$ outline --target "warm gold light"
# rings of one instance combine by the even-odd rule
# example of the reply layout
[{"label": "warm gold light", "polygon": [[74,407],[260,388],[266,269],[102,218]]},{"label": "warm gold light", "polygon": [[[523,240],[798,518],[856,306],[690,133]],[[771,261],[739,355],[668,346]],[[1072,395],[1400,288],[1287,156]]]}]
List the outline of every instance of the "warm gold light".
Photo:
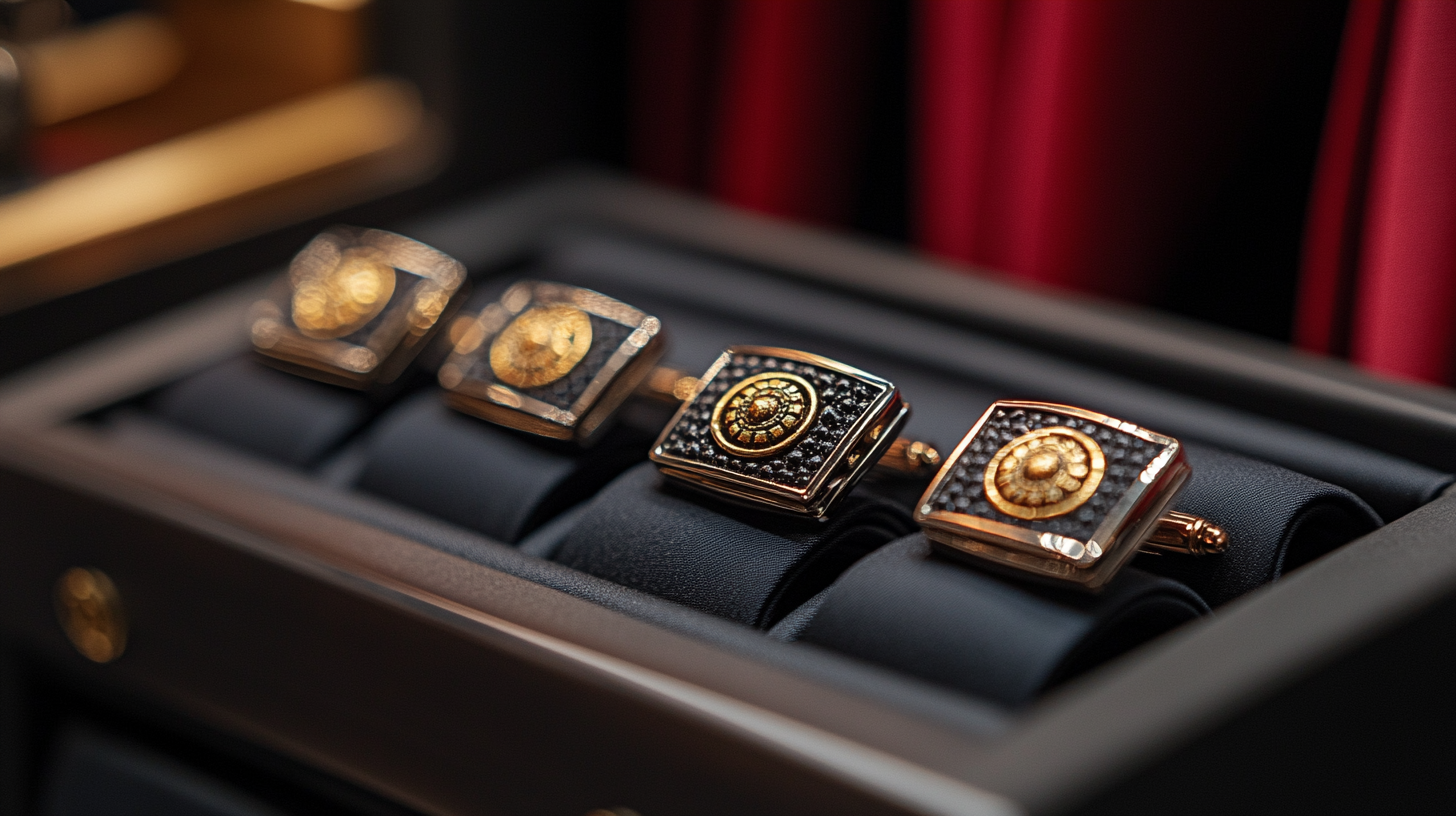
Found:
[{"label": "warm gold light", "polygon": [[677,378],[672,382],[671,393],[678,401],[685,401],[691,398],[697,391],[701,385],[701,381],[699,378],[690,376],[682,376]]},{"label": "warm gold light", "polygon": [[343,12],[356,10],[366,5],[370,0],[294,0],[294,2],[315,6],[331,10]]},{"label": "warm gold light", "polygon": [[32,124],[49,125],[150,93],[169,81],[181,68],[184,58],[183,47],[172,26],[158,14],[139,12],[120,16],[26,46],[22,53],[28,106]]},{"label": "warm gold light", "polygon": [[53,179],[0,200],[0,267],[9,266],[86,242],[114,235],[400,146],[421,129],[424,114],[413,88],[396,80],[364,80],[126,154]]},{"label": "warm gold light", "polygon": [[127,640],[127,625],[118,591],[109,577],[99,570],[76,567],[66,571],[57,582],[55,589],[56,614],[66,636],[80,653],[94,662],[105,663],[115,660],[124,652]]}]

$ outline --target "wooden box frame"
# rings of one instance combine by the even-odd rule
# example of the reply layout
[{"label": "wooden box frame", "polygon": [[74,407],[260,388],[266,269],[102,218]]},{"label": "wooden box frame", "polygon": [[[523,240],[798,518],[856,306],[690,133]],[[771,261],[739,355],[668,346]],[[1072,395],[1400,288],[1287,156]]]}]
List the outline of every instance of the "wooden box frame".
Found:
[{"label": "wooden box frame", "polygon": [[[797,670],[791,657],[764,661],[661,628],[283,496],[109,447],[69,420],[162,383],[242,347],[237,318],[259,291],[252,283],[124,331],[8,378],[0,394],[0,632],[92,682],[151,700],[427,813],[566,812],[625,806],[642,813],[761,812],[1059,813],[1113,801],[1155,801],[1160,789],[1201,801],[1198,783],[1255,794],[1239,770],[1259,758],[1259,721],[1245,716],[1278,705],[1432,613],[1456,590],[1456,500],[1447,495],[1280,581],[1063,688],[1012,717],[909,684],[891,696],[855,692],[852,683],[903,683],[891,673],[870,669],[839,685]],[[404,231],[476,267],[510,259],[557,225],[589,223],[713,253],[1042,347],[1075,348],[1083,360],[1436,465],[1456,461],[1456,398],[1442,390],[1392,384],[1263,342],[1144,313],[1026,291],[858,241],[747,215],[591,171],[568,171]],[[135,623],[129,652],[113,664],[91,665],[72,650],[54,620],[50,591],[57,575],[76,564],[103,568],[116,579]],[[1327,757],[1339,747],[1295,743],[1282,779],[1308,803],[1356,785]],[[1178,769],[1196,764],[1198,746],[1234,727],[1244,729],[1244,759],[1221,752],[1177,787]],[[1350,707],[1372,694],[1366,685],[1344,685],[1346,736],[1358,745],[1381,737]]]}]

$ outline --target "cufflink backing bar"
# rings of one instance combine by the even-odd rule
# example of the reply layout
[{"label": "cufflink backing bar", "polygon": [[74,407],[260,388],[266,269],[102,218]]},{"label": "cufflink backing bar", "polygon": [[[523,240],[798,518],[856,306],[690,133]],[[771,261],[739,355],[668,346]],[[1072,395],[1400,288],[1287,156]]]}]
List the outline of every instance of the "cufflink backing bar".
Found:
[{"label": "cufflink backing bar", "polygon": [[1000,401],[990,407],[945,462],[919,502],[915,517],[933,542],[952,551],[1001,567],[1095,590],[1105,585],[1141,548],[1193,554],[1218,554],[1227,544],[1227,536],[1219,528],[1196,516],[1163,513],[1192,473],[1179,441],[1105,415],[1070,406],[1034,402]]},{"label": "cufflink backing bar", "polygon": [[781,348],[737,346],[727,349],[706,372],[656,442],[649,456],[665,476],[730,499],[813,517],[823,516],[856,484],[894,442],[911,409],[890,381],[819,356]]},{"label": "cufflink backing bar", "polygon": [[360,389],[392,383],[407,367],[455,305],[466,280],[466,270],[458,261],[424,244],[390,232],[337,225],[316,236],[292,261],[287,273],[250,310],[248,320],[253,347],[271,364],[315,379]]},{"label": "cufflink backing bar", "polygon": [[453,351],[438,372],[449,406],[488,421],[547,437],[589,443],[621,404],[642,382],[666,348],[660,320],[626,304],[590,290],[558,283],[522,280],[476,315],[459,318],[451,327]]}]

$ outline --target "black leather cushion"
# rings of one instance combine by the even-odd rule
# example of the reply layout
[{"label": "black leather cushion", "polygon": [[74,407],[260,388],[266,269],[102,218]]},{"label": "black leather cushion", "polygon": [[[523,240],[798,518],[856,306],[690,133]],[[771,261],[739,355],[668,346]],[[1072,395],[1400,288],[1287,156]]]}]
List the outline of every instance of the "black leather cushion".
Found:
[{"label": "black leather cushion", "polygon": [[728,504],[665,485],[654,466],[644,463],[619,477],[582,510],[575,526],[553,555],[555,561],[602,578],[732,620],[766,628],[826,586],[850,564],[890,540],[915,528],[907,513],[882,499],[851,495],[825,520],[808,520]]},{"label": "black leather cushion", "polygon": [[624,429],[614,429],[589,451],[508,431],[445,408],[437,391],[429,391],[413,397],[382,416],[369,434],[365,449],[365,464],[355,485],[360,489],[485,534],[500,541],[512,544],[554,515],[582,501],[635,462],[644,458],[650,441]]},{"label": "black leather cushion", "polygon": [[1194,474],[1174,503],[1174,509],[1202,516],[1224,527],[1229,535],[1229,548],[1223,555],[1194,558],[1177,555],[1141,554],[1134,563],[1140,568],[1180,580],[1199,593],[1212,606],[1217,607],[1379,527],[1380,519],[1365,503],[1349,491],[1278,466],[1190,443],[1186,451]]},{"label": "black leather cushion", "polygon": [[360,394],[270,369],[249,357],[235,359],[178,382],[161,392],[152,404],[155,411],[168,422],[262,457],[295,467],[310,467],[336,448],[366,422],[370,414],[369,402]]},{"label": "black leather cushion", "polygon": [[1047,587],[993,575],[933,553],[929,542],[918,533],[889,544],[853,566],[823,594],[807,623],[801,623],[798,639],[1010,706],[1024,705],[1048,687],[1083,672],[1208,611],[1199,597],[1181,584],[1134,569],[1125,569],[1098,595]]}]

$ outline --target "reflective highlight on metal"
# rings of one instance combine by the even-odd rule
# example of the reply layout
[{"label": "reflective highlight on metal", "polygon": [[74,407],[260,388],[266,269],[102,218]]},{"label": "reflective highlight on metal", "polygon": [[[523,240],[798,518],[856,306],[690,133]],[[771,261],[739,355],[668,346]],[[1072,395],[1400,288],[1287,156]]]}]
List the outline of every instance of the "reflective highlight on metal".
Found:
[{"label": "reflective highlight on metal", "polygon": [[1142,546],[1143,551],[1158,551],[1201,556],[1222,554],[1227,548],[1228,534],[1220,527],[1200,517],[1173,510],[1161,517],[1151,536]]},{"label": "reflective highlight on metal", "polygon": [[627,397],[641,386],[666,348],[660,321],[626,304],[590,290],[558,283],[526,280],[512,285],[498,300],[485,306],[479,313],[458,318],[451,324],[452,353],[440,368],[438,378],[450,406],[464,413],[541,436],[589,443]]},{"label": "reflective highlight on metal", "polygon": [[1141,548],[1205,555],[1224,551],[1228,537],[1216,526],[1188,514],[1162,514],[1192,473],[1179,441],[1109,416],[1071,406],[1035,402],[1001,401],[990,407],[947,459],[921,499],[914,515],[928,536],[941,549],[1000,568],[1096,590],[1104,586]]},{"label": "reflective highlight on metal", "polygon": [[83,656],[97,663],[108,663],[121,656],[127,644],[127,623],[119,593],[110,578],[103,571],[78,567],[67,570],[58,580],[55,589],[55,609],[60,626],[72,644]]},{"label": "reflective highlight on metal", "polygon": [[730,500],[813,517],[824,516],[877,463],[894,442],[911,411],[896,387],[889,381],[823,357],[782,348],[739,346],[728,348],[700,379],[697,387],[659,437],[649,456],[666,477]]},{"label": "reflective highlight on metal", "polygon": [[465,284],[465,268],[456,260],[426,245],[390,232],[336,225],[317,236],[293,260],[288,271],[249,312],[249,332],[255,349],[271,364],[315,379],[356,388],[385,385],[397,379],[452,310]]},{"label": "reflective highlight on metal", "polygon": [[638,394],[653,400],[670,404],[675,406],[691,398],[697,391],[701,384],[698,378],[677,369],[662,366],[658,366],[647,376],[637,390]]},{"label": "reflective highlight on metal", "polygon": [[875,466],[875,473],[900,478],[929,480],[936,472],[942,461],[941,455],[937,449],[927,442],[900,437],[891,443],[885,454]]}]

